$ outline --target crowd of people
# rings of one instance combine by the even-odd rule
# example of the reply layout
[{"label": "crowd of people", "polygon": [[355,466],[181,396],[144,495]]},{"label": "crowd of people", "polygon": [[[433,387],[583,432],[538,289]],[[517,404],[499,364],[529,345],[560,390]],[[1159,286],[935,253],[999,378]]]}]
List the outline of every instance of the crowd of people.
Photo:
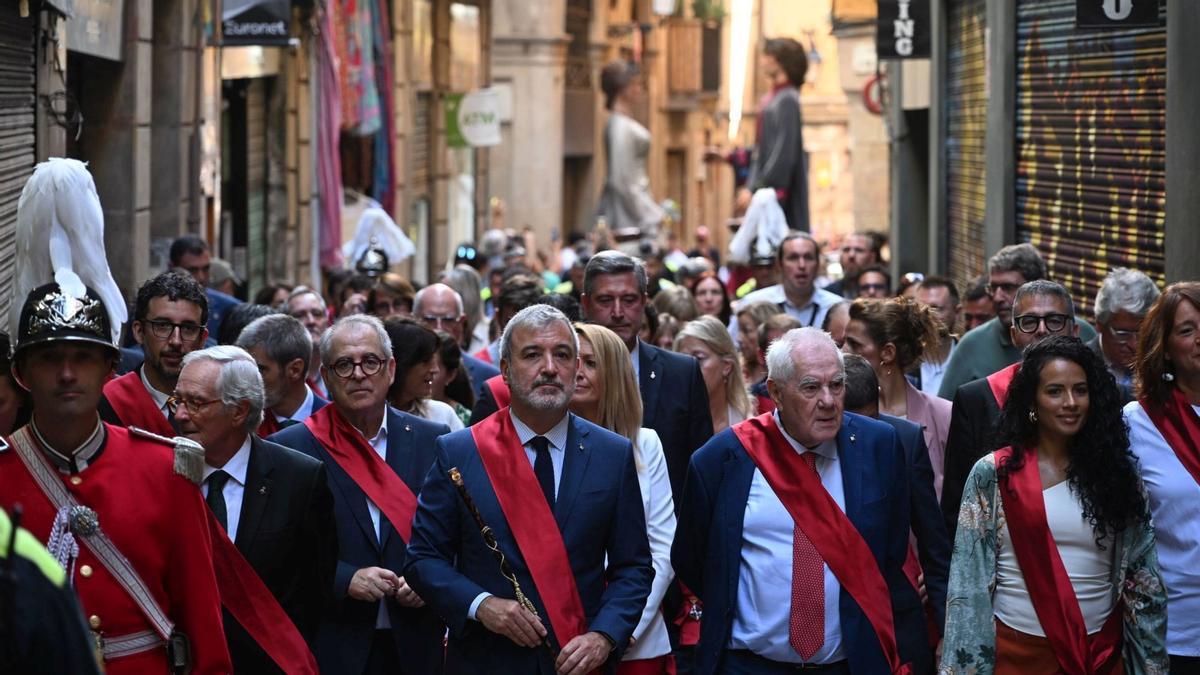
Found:
[{"label": "crowd of people", "polygon": [[1026,673],[1200,673],[1200,282],[1177,282],[1162,289],[1137,270],[1113,269],[1094,300],[1092,326],[1031,244],[1007,245],[989,258],[986,275],[966,290],[944,277],[908,275],[894,285],[876,235],[848,235],[840,250],[841,279],[829,280],[820,241],[793,230],[769,258],[732,271],[705,245],[691,252],[582,237],[554,255],[539,254],[527,238],[496,232],[458,248],[456,264],[424,288],[387,271],[332,273],[326,288],[272,284],[245,304],[212,287],[213,258],[203,239],[183,236],[170,248],[171,269],[141,283],[122,334],[95,288],[76,293],[61,275],[13,303],[20,315],[0,388],[0,503],[22,506],[22,525],[49,548],[52,586],[74,592],[38,606],[17,602],[1,627],[34,625],[37,613],[79,604],[84,618],[56,648],[6,639],[3,664],[33,664],[51,672],[86,672],[96,665],[68,647],[92,649],[106,672],[543,673]]}]

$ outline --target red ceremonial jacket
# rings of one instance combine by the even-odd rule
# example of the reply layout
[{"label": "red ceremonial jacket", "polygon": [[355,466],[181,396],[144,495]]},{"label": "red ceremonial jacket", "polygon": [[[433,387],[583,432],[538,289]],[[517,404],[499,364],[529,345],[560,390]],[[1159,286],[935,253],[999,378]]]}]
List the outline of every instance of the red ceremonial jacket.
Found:
[{"label": "red ceremonial jacket", "polygon": [[[92,463],[75,475],[58,474],[76,500],[97,512],[99,525],[136,570],[166,614],[190,640],[194,674],[230,673],[231,665],[222,626],[221,601],[214,572],[206,507],[198,487],[173,471],[173,447],[132,434],[124,428],[106,425],[107,441]],[[153,629],[134,602],[83,541],[71,580],[89,623],[103,635],[121,636]],[[46,544],[56,513],[12,447],[0,452],[0,505],[9,508],[20,503],[24,510],[22,525]],[[109,660],[104,664],[107,675],[168,673],[165,648]]]}]

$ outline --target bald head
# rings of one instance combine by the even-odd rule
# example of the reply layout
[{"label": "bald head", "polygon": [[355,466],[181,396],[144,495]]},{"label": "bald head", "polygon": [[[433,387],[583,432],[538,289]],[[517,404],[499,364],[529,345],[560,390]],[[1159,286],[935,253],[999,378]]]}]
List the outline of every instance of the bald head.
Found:
[{"label": "bald head", "polygon": [[424,326],[432,330],[447,332],[462,346],[466,319],[463,310],[463,300],[457,291],[444,283],[434,283],[420,290],[415,296],[413,306],[413,313]]}]

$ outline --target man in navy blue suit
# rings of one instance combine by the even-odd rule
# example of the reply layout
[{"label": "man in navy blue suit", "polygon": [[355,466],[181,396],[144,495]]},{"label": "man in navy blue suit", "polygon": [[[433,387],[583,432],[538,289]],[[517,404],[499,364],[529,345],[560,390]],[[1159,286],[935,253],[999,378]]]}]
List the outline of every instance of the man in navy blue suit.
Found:
[{"label": "man in navy blue suit", "polygon": [[255,360],[263,380],[266,406],[262,423],[257,432],[260,437],[266,438],[282,429],[303,422],[329,402],[316,394],[306,381],[313,352],[311,335],[299,320],[284,314],[273,314],[256,319],[244,328],[238,338],[237,345],[247,351]]},{"label": "man in navy blue suit", "polygon": [[[436,283],[419,290],[414,299],[413,312],[416,319],[430,330],[446,332],[454,338],[461,350],[465,338],[464,333],[467,319],[464,313],[462,296],[447,284]],[[480,399],[487,380],[499,374],[499,369],[494,365],[486,362],[463,351],[461,356],[462,362],[467,371],[476,399]]]},{"label": "man in navy blue suit", "polygon": [[607,327],[621,337],[629,350],[643,403],[643,426],[655,430],[661,439],[675,500],[678,503],[690,456],[711,437],[713,430],[705,384],[695,358],[661,349],[641,342],[638,337],[644,320],[644,308],[649,299],[647,274],[642,262],[618,251],[609,250],[593,255],[586,266],[581,300],[586,320]]},{"label": "man in navy blue suit", "polygon": [[885,423],[842,411],[845,379],[841,353],[827,334],[813,327],[790,330],[767,350],[768,387],[778,411],[753,418],[720,433],[695,454],[689,467],[672,559],[677,575],[706,603],[696,658],[698,673],[790,673],[800,665],[822,672],[860,675],[896,672],[928,645],[918,595],[902,570],[908,548],[909,498],[906,460],[896,433]]},{"label": "man in navy blue suit", "polygon": [[441,673],[443,624],[406,582],[402,572],[406,559],[406,547],[421,481],[433,461],[434,440],[449,429],[387,407],[386,396],[396,368],[391,343],[381,322],[371,315],[352,315],[339,320],[320,340],[321,374],[332,395],[332,402],[306,419],[273,435],[270,440],[323,461],[334,500],[338,542],[338,561],[334,579],[335,605],[322,616],[313,650],[322,673],[396,673],[418,675]]},{"label": "man in navy blue suit", "polygon": [[[421,490],[405,574],[412,587],[444,618],[450,629],[446,666],[447,673],[500,673],[584,675],[602,667],[612,673],[628,643],[650,592],[653,572],[631,441],[568,413],[578,365],[578,339],[566,315],[547,305],[535,305],[519,312],[506,326],[501,343],[501,368],[512,394],[512,403],[471,428],[437,439],[436,460]],[[530,604],[524,605],[482,537],[467,498],[493,532],[506,562]],[[461,477],[462,495],[450,475],[453,469]]]}]

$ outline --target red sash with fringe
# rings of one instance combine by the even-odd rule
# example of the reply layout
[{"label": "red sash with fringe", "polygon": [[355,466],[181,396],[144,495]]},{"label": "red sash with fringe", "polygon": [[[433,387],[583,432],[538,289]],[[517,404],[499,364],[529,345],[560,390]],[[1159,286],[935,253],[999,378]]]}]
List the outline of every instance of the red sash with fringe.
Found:
[{"label": "red sash with fringe", "polygon": [[470,429],[491,485],[542,601],[560,648],[587,631],[586,617],[562,536],[557,523],[543,494],[514,427],[507,406]]},{"label": "red sash with fringe", "polygon": [[1139,402],[1155,426],[1160,432],[1179,460],[1186,468],[1196,482],[1200,485],[1200,420],[1187,398],[1178,387],[1174,387],[1168,401],[1162,406],[1154,405],[1142,398]]},{"label": "red sash with fringe", "polygon": [[[1036,452],[1031,448],[1023,450],[1026,459],[1021,469],[999,478],[999,489],[1010,532],[1013,549],[1022,572],[1035,612],[1060,665],[1067,675],[1106,675],[1112,671],[1121,653],[1123,606],[1118,603],[1095,638],[1089,642],[1086,625],[1056,543],[1048,526]],[[997,450],[994,456],[998,467],[1015,455],[1012,447]]]},{"label": "red sash with fringe", "polygon": [[136,370],[105,383],[103,394],[123,425],[127,427],[133,426],[141,428],[156,434],[170,438],[178,435],[142,383],[140,371]]},{"label": "red sash with fringe", "polygon": [[892,673],[911,673],[911,666],[901,663],[896,641],[890,593],[873,553],[853,524],[823,486],[818,475],[789,444],[775,423],[773,414],[767,413],[734,425],[733,430],[746,451],[799,527],[809,539],[842,586],[860,607],[875,631]]},{"label": "red sash with fringe", "polygon": [[410,541],[412,524],[417,506],[417,500],[411,489],[375,451],[363,435],[338,412],[335,405],[329,404],[307,418],[304,424],[331,457],[365,493],[368,499],[376,505],[406,543]]}]

